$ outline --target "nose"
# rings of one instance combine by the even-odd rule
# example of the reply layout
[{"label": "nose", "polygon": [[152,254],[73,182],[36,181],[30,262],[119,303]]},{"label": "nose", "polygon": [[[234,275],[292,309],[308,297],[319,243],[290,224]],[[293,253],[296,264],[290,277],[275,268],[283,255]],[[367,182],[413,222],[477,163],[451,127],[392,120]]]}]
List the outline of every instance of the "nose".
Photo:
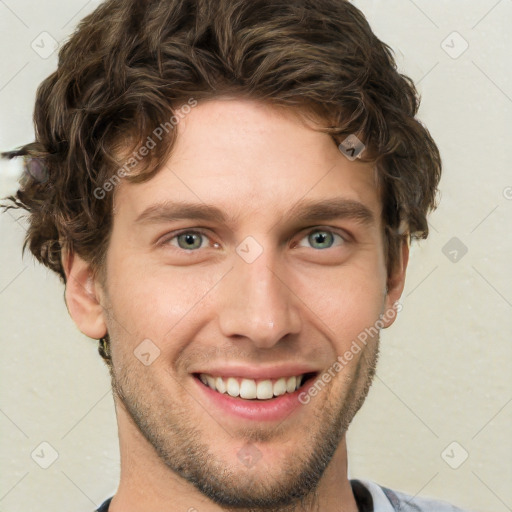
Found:
[{"label": "nose", "polygon": [[301,325],[301,319],[298,308],[299,300],[287,284],[288,273],[280,270],[276,263],[276,258],[268,251],[264,251],[254,262],[248,263],[239,257],[235,255],[234,267],[219,284],[221,285],[218,291],[220,304],[219,313],[219,323],[222,334],[227,337],[242,337],[248,339],[258,348],[270,348],[287,335],[300,333]]}]

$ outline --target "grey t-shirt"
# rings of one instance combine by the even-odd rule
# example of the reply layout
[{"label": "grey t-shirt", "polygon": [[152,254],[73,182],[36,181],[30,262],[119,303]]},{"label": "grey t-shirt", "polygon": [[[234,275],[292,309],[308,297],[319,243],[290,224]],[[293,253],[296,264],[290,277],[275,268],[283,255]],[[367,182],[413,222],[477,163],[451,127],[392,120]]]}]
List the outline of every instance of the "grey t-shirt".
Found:
[{"label": "grey t-shirt", "polygon": [[[371,496],[372,500],[371,508],[367,509],[360,509],[360,512],[469,512],[442,501],[410,495],[383,487],[373,482],[365,480],[358,480],[358,482],[364,486]],[[354,481],[351,479],[352,486],[354,490]]]},{"label": "grey t-shirt", "polygon": [[[446,502],[413,496],[397,491],[388,489],[368,480],[351,480],[351,485],[358,508],[359,512],[468,512],[454,506]],[[110,502],[112,497],[102,504],[96,512],[108,512]]]}]

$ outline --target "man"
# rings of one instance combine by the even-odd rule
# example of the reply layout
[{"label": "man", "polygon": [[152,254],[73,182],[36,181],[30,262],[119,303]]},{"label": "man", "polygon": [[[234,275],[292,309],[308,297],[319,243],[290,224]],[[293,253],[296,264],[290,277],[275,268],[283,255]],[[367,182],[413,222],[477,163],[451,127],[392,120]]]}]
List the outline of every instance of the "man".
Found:
[{"label": "man", "polygon": [[375,372],[380,330],[393,324],[404,285],[410,238],[428,236],[427,214],[433,208],[442,165],[437,148],[426,129],[415,118],[419,103],[412,81],[397,73],[390,49],[375,37],[361,12],[343,0],[147,0],[109,0],[84,19],[59,54],[59,68],[39,88],[35,113],[37,140],[6,156],[24,156],[27,169],[13,203],[31,212],[27,243],[34,255],[63,279],[68,310],[81,332],[100,341],[99,350],[109,367],[116,405],[121,455],[121,480],[117,493],[100,507],[101,512],[258,510],[279,511],[459,511],[450,505],[392,491],[369,481],[348,480],[345,432],[367,395]]}]

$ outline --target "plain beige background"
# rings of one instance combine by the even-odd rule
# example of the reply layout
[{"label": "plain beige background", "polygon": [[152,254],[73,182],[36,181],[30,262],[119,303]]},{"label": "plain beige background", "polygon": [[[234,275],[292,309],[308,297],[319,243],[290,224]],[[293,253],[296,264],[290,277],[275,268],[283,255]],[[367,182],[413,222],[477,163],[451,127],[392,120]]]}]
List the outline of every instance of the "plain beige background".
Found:
[{"label": "plain beige background", "polygon": [[[416,80],[423,99],[420,115],[438,143],[444,160],[440,207],[431,217],[431,238],[413,246],[402,310],[394,326],[383,333],[380,366],[370,395],[349,431],[350,474],[411,493],[440,498],[473,510],[495,512],[512,511],[512,344],[510,340],[512,329],[512,171],[512,110],[511,39],[512,0],[362,0],[354,3],[365,12],[376,34],[395,49],[399,69]],[[0,215],[1,256],[0,271],[1,342],[0,453],[3,469],[0,480],[0,510],[7,512],[91,511],[115,491],[118,478],[118,452],[116,426],[107,372],[96,351],[96,344],[79,333],[68,316],[59,280],[21,252],[25,224],[13,211]],[[36,87],[56,66],[56,53],[51,54],[53,39],[59,43],[70,34],[79,19],[96,7],[100,2],[81,0],[0,0],[0,149],[7,150],[33,139],[31,117]],[[0,195],[14,192],[20,166],[3,162],[0,168]]]}]

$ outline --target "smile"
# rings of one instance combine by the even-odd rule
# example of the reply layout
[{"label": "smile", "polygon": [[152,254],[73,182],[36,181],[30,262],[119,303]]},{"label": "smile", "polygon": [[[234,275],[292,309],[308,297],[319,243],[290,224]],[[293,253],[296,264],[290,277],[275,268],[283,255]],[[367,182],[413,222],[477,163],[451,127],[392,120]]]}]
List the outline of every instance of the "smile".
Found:
[{"label": "smile", "polygon": [[213,376],[209,374],[201,373],[199,377],[201,381],[215,391],[224,394],[226,393],[232,397],[238,397],[248,400],[268,400],[288,393],[292,393],[299,389],[301,385],[311,374],[304,374],[288,377],[282,377],[275,379],[264,379],[258,380],[238,377],[229,377]]},{"label": "smile", "polygon": [[203,403],[220,411],[223,416],[227,414],[244,420],[259,421],[282,421],[296,410],[302,410],[304,406],[299,399],[299,394],[307,390],[313,384],[318,372],[311,372],[288,377],[283,377],[259,379],[251,379],[243,377],[231,377],[201,373],[192,374],[199,387],[200,392],[207,401]]}]

